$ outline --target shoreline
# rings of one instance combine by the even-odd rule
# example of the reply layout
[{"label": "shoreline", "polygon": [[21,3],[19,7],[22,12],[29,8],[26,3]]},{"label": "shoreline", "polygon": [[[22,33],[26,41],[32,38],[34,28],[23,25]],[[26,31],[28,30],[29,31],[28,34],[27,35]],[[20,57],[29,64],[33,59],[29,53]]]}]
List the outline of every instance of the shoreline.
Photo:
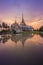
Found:
[{"label": "shoreline", "polygon": [[26,31],[15,33],[8,31],[0,31],[0,35],[3,34],[33,34],[31,33],[36,34],[43,34],[43,31]]}]

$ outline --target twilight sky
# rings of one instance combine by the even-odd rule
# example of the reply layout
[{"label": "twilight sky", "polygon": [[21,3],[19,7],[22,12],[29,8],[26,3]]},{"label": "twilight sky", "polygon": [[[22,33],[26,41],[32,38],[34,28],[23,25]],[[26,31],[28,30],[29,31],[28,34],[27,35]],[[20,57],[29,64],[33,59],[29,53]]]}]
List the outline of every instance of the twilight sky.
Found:
[{"label": "twilight sky", "polygon": [[21,21],[22,15],[23,12],[25,22],[27,25],[31,25],[32,26],[36,29],[40,27],[41,26],[43,26],[43,0],[0,0],[0,21],[4,21],[9,24],[13,23],[15,20],[15,16],[16,18],[18,23],[22,22]]}]

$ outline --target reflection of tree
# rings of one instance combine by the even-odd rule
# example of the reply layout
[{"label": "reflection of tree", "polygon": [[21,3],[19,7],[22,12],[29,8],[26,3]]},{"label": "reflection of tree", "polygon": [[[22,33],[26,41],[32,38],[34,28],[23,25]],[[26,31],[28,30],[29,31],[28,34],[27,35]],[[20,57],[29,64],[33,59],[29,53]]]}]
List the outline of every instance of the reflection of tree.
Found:
[{"label": "reflection of tree", "polygon": [[3,42],[1,43],[5,43],[9,40],[10,36],[2,35],[0,39],[0,43]]},{"label": "reflection of tree", "polygon": [[43,33],[38,34],[42,37],[43,37]]}]

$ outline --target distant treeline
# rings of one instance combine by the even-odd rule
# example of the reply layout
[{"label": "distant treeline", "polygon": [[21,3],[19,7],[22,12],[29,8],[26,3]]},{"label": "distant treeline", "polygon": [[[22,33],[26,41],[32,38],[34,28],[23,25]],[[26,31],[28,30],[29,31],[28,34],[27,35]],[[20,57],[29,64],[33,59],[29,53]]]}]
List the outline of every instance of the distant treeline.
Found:
[{"label": "distant treeline", "polygon": [[43,29],[43,26],[40,27],[40,28],[36,30],[34,28],[34,31],[41,31],[42,33]]}]

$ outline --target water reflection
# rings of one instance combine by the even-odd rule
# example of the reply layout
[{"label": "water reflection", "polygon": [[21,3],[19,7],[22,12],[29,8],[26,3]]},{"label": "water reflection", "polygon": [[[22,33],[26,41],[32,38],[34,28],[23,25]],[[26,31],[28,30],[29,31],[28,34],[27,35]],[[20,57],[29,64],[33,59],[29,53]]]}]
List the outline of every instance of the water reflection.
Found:
[{"label": "water reflection", "polygon": [[[8,64],[6,65],[11,65],[11,64],[14,65],[43,65],[41,64],[37,64],[38,59],[40,61],[38,63],[43,60],[43,36],[42,36],[38,34],[25,34],[21,35],[23,34],[19,34],[13,35],[15,34],[11,35],[7,34],[8,35],[0,35],[0,44],[3,44],[1,45],[0,46],[0,62],[2,63],[5,65]],[[43,63],[42,61],[41,63]],[[7,64],[5,64],[3,63],[5,63]],[[18,46],[19,46],[19,47],[18,48]],[[21,47],[21,48],[20,49],[20,47]],[[29,63],[30,63],[31,64],[29,64]],[[1,63],[1,65],[2,65],[2,64]],[[10,64],[9,64],[9,63],[10,63]]]},{"label": "water reflection", "polygon": [[19,41],[22,41],[24,45],[25,41],[29,38],[32,38],[34,36],[31,34],[25,35],[19,34],[15,34],[17,35],[0,35],[0,43],[5,43],[11,38],[12,41],[16,43]]},{"label": "water reflection", "polygon": [[[20,41],[22,43],[23,47],[25,43],[28,40],[28,43],[29,43],[29,38],[31,42],[31,44],[33,40],[35,41],[36,44],[36,41],[38,41],[38,38],[40,39],[40,37],[43,38],[43,34],[34,35],[34,34],[12,34],[12,35],[7,34],[7,35],[0,35],[0,43],[2,43],[5,44],[6,42],[8,42],[9,39],[11,39],[11,41],[17,44]],[[38,37],[39,36],[39,37]]]},{"label": "water reflection", "polygon": [[43,33],[38,34],[42,37],[43,37]]},{"label": "water reflection", "polygon": [[6,43],[10,38],[10,36],[8,35],[0,35],[0,43]]},{"label": "water reflection", "polygon": [[25,42],[28,38],[32,38],[34,36],[31,34],[26,34],[28,35],[24,34],[25,35],[21,34],[16,34],[18,35],[13,35],[11,36],[11,40],[17,44],[17,42],[20,42],[18,41],[22,42],[23,46]]}]

